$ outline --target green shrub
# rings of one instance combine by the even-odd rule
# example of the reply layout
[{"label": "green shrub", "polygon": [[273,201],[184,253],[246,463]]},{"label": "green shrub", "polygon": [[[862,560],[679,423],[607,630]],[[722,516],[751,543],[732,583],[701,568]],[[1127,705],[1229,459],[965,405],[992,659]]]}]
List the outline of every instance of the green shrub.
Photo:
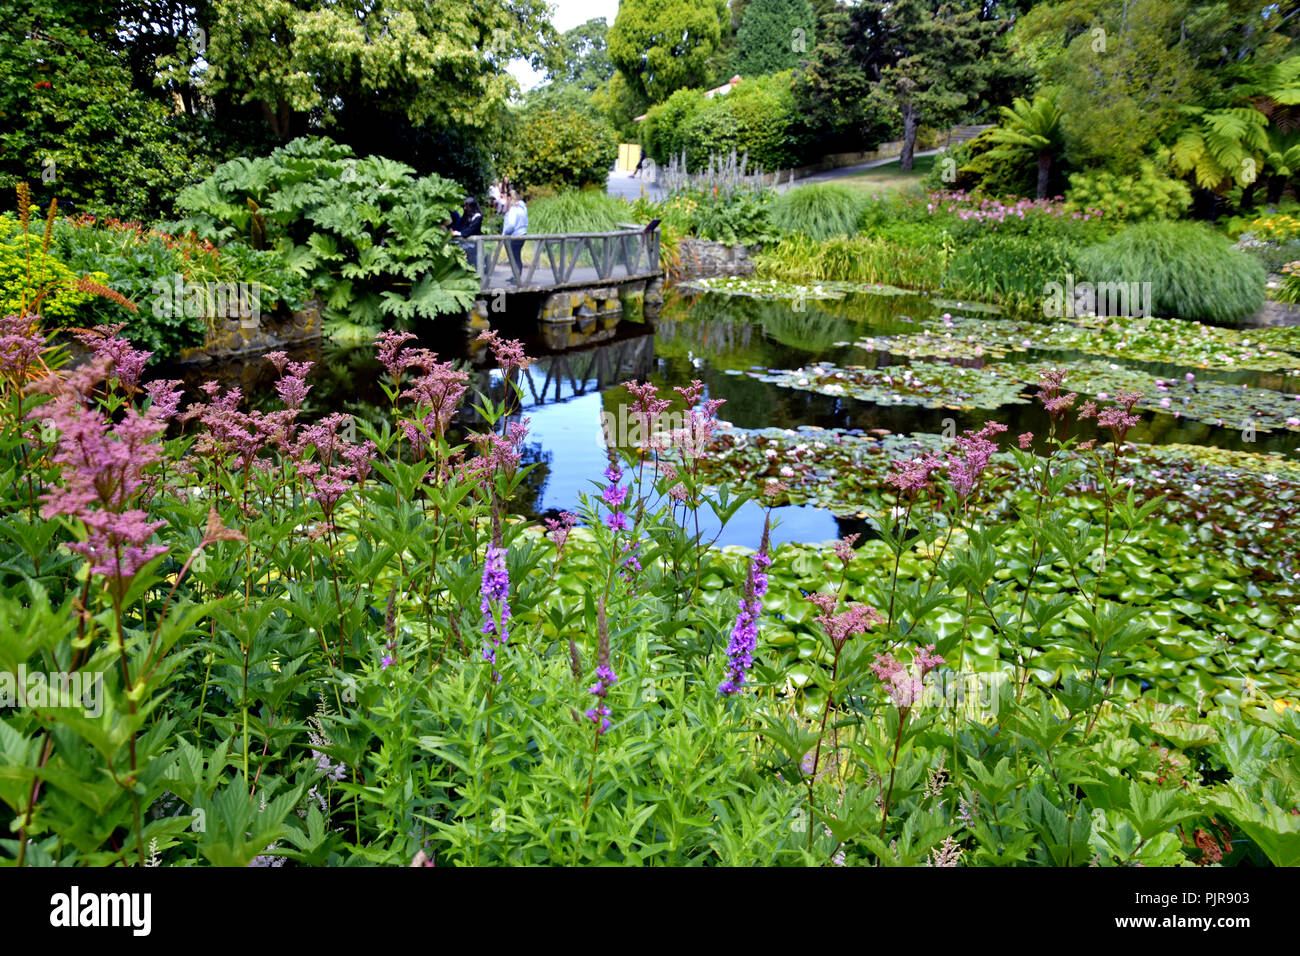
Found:
[{"label": "green shrub", "polygon": [[1069,201],[1078,210],[1099,209],[1107,220],[1137,221],[1177,219],[1185,213],[1191,202],[1191,194],[1186,184],[1161,172],[1151,160],[1144,160],[1139,165],[1139,173],[1136,177],[1100,170],[1077,173],[1070,176]]},{"label": "green shrub", "polygon": [[708,164],[710,156],[727,154],[734,149],[739,153],[747,153],[751,165],[770,171],[795,165],[800,157],[799,137],[793,134],[801,124],[790,87],[790,73],[745,79],[729,93],[701,101],[698,107],[681,121],[678,146],[686,150],[688,169],[697,170]]},{"label": "green shrub", "polygon": [[774,194],[768,190],[741,189],[697,191],[686,194],[693,204],[691,216],[694,234],[700,238],[732,244],[760,245],[774,241],[777,237],[770,216]]},{"label": "green shrub", "polygon": [[681,89],[674,92],[665,102],[650,108],[640,126],[641,143],[646,153],[659,164],[667,164],[672,157],[679,157],[686,144],[682,134],[688,122],[707,101],[698,89]]},{"label": "green shrub", "polygon": [[110,43],[81,27],[73,4],[5,4],[5,28],[0,34],[0,190],[24,181],[32,182],[40,207],[53,198],[76,201],[80,210],[143,220],[171,214],[171,201],[178,187],[195,181],[211,169],[212,136],[193,133],[192,126],[167,103],[152,99],[134,85],[127,44]]},{"label": "green shrub", "polygon": [[806,48],[811,51],[815,45],[814,33],[817,17],[807,0],[751,0],[744,6],[742,18],[736,37],[737,52],[736,65],[739,72],[746,76],[768,74],[797,67],[802,55],[791,41],[794,30],[799,29]]},{"label": "green shrub", "polygon": [[1079,274],[1091,282],[1151,282],[1152,308],[1156,315],[1219,322],[1233,322],[1255,311],[1262,304],[1266,275],[1259,263],[1203,224],[1188,222],[1152,222],[1129,226],[1105,242],[1082,250],[1078,262]]},{"label": "green shrub", "polygon": [[1037,167],[1034,159],[1027,152],[1018,157],[990,157],[990,153],[1000,146],[991,136],[995,130],[991,129],[936,156],[933,166],[922,178],[922,185],[926,190],[979,192],[993,196],[1035,196]]},{"label": "green shrub", "polygon": [[105,298],[94,298],[79,310],[81,324],[90,325],[125,321],[122,335],[161,358],[175,357],[183,349],[201,344],[211,321],[203,315],[185,315],[185,309],[171,309],[176,283],[244,284],[255,292],[262,315],[278,308],[299,309],[309,293],[305,280],[287,269],[275,252],[254,250],[240,242],[232,242],[219,249],[192,237],[180,237],[112,220],[96,224],[85,218],[59,221],[54,227],[52,248],[75,272],[100,275],[104,284],[137,304],[141,310],[131,314]]},{"label": "green shrub", "polygon": [[[0,315],[18,314],[23,309],[39,313],[50,326],[78,325],[84,322],[84,308],[95,298],[91,294],[78,291],[74,285],[81,277],[52,255],[42,251],[42,238],[38,235],[27,235],[15,230],[17,223],[6,217],[0,217]],[[107,278],[101,274],[88,277],[100,282]]]},{"label": "green shrub", "polygon": [[356,158],[350,149],[324,138],[301,138],[261,158],[241,158],[222,164],[209,179],[180,193],[176,204],[191,215],[170,231],[194,233],[217,244],[240,240],[257,249],[273,249],[286,269],[304,280],[320,294],[333,334],[370,335],[388,320],[405,321],[465,310],[473,305],[479,282],[466,268],[464,254],[444,226],[463,198],[458,185],[437,176],[416,177],[412,168],[382,157]]},{"label": "green shrub", "polygon": [[505,164],[505,171],[511,179],[527,186],[579,187],[594,183],[604,183],[617,155],[617,144],[613,129],[595,114],[565,104],[532,109],[526,114],[514,148],[514,154]]},{"label": "green shrub", "polygon": [[532,233],[606,232],[617,229],[620,223],[631,221],[632,213],[630,207],[623,201],[597,190],[566,190],[552,197],[536,200],[529,204],[529,228]]},{"label": "green shrub", "polygon": [[807,186],[790,189],[773,203],[772,213],[773,224],[781,231],[788,234],[800,233],[819,240],[837,236],[853,235],[857,230],[862,202],[856,192],[842,185],[828,184]]},{"label": "green shrub", "polygon": [[990,233],[971,241],[958,244],[951,259],[944,288],[950,294],[999,305],[1011,312],[1025,313],[1040,309],[1045,282],[1065,282],[1066,275],[1075,271],[1077,248],[1067,241],[1006,234]]}]

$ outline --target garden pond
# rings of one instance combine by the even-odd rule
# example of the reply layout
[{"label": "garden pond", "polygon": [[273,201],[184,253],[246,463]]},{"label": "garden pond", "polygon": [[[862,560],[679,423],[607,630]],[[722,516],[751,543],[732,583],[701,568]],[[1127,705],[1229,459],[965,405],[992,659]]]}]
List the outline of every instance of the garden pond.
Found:
[{"label": "garden pond", "polygon": [[[891,463],[994,419],[1041,442],[1049,417],[1034,397],[1039,368],[1067,367],[1066,388],[1100,401],[1124,389],[1143,391],[1141,424],[1128,435],[1138,450],[1129,463],[1147,496],[1163,493],[1188,520],[1273,541],[1276,534],[1252,504],[1266,505],[1284,529],[1300,479],[1300,327],[1228,328],[1160,318],[1065,319],[1039,323],[1004,318],[988,307],[884,287],[836,283],[802,286],[745,279],[721,279],[684,285],[669,293],[656,328],[624,320],[609,339],[582,349],[549,354],[530,325],[501,330],[523,340],[537,360],[526,374],[523,414],[530,422],[525,462],[537,465],[515,507],[530,517],[574,508],[606,465],[608,442],[626,440],[627,379],[651,380],[665,389],[702,379],[710,397],[726,400],[718,415],[730,426],[717,435],[707,463],[753,485],[774,477],[790,486],[776,512],[775,542],[821,542],[870,529],[864,497],[879,486]],[[293,356],[316,360],[308,415],[339,411],[378,421],[386,406],[373,346],[326,343]],[[239,384],[254,405],[273,405],[275,372],[266,360],[256,357],[226,364],[157,370],[160,375],[182,374],[192,390],[211,377]],[[448,323],[422,330],[422,344],[477,369],[477,388],[501,398],[505,385],[490,367],[486,349]],[[750,502],[727,524],[716,543],[752,547],[761,533],[762,510]],[[1102,436],[1082,422],[1082,439]]]}]

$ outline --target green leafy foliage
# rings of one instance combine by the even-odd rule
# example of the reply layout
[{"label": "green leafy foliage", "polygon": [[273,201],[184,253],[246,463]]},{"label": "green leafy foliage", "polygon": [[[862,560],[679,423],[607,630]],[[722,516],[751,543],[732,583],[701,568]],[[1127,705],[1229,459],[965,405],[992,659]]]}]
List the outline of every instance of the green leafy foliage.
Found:
[{"label": "green leafy foliage", "polygon": [[1134,221],[1179,219],[1191,204],[1191,194],[1186,184],[1163,174],[1152,160],[1142,160],[1135,176],[1100,170],[1077,173],[1070,176],[1069,201],[1079,209],[1099,208],[1106,219],[1114,221]]},{"label": "green leafy foliage", "polygon": [[505,169],[512,180],[526,187],[576,187],[603,182],[618,153],[612,129],[602,120],[586,111],[563,105],[526,111],[514,149],[515,153]]},{"label": "green leafy foliage", "polygon": [[736,37],[737,50],[736,67],[743,76],[756,76],[791,69],[798,66],[801,58],[815,46],[815,32],[816,18],[808,0],[749,0],[745,7]]},{"label": "green leafy foliage", "polygon": [[620,5],[608,38],[608,55],[632,91],[654,103],[662,102],[677,90],[686,87],[702,87],[709,79],[710,60],[722,45],[722,20],[726,15],[726,0],[629,0]]},{"label": "green leafy foliage", "polygon": [[304,138],[256,159],[240,158],[221,165],[207,181],[182,191],[176,203],[190,214],[175,227],[177,232],[194,231],[202,238],[221,243],[241,240],[254,249],[273,250],[286,270],[306,281],[322,297],[324,318],[374,330],[390,322],[404,323],[470,308],[479,287],[445,224],[462,199],[458,186],[437,176],[416,177],[408,166],[380,157],[356,158],[349,149],[322,138]]},{"label": "green leafy foliage", "polygon": [[62,22],[67,14],[45,9],[43,4],[5,4],[0,39],[0,190],[7,191],[19,182],[34,183],[37,204],[45,208],[51,198],[77,202],[78,210],[145,220],[170,213],[175,188],[199,178],[209,168],[203,150],[183,145],[184,127],[166,106],[134,87],[128,58],[74,23]]}]

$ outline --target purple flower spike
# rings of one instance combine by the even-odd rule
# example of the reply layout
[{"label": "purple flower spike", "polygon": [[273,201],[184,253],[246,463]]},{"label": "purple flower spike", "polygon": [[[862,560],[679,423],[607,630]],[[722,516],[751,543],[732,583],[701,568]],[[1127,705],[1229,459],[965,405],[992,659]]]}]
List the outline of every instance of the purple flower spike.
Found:
[{"label": "purple flower spike", "polygon": [[753,663],[753,653],[757,647],[758,619],[762,609],[761,600],[768,587],[767,568],[772,564],[768,552],[770,537],[770,529],[766,523],[759,551],[752,558],[743,596],[739,603],[739,612],[733,628],[727,651],[728,659],[728,675],[718,687],[719,694],[728,696],[740,693]]}]

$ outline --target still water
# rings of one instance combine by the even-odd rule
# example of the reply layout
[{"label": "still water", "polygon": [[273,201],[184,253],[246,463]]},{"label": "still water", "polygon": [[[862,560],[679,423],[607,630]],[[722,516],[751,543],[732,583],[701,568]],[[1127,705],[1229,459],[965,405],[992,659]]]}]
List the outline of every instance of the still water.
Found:
[{"label": "still water", "polygon": [[[904,317],[929,318],[955,306],[922,296],[857,294],[833,303],[807,302],[803,312],[795,312],[789,303],[715,294],[669,295],[655,327],[624,321],[603,341],[557,353],[544,348],[532,323],[500,326],[501,334],[523,340],[536,361],[523,380],[522,416],[530,420],[524,462],[536,465],[513,510],[532,516],[577,508],[582,493],[592,493],[608,461],[603,415],[616,416],[629,397],[619,383],[650,380],[664,390],[701,380],[709,397],[726,400],[718,415],[739,428],[836,428],[859,432],[940,433],[951,418],[958,430],[978,427],[991,418],[1007,425],[1010,433],[1047,432],[1047,418],[1038,403],[961,411],[874,403],[785,388],[750,377],[746,372],[798,368],[817,361],[873,367],[908,364],[907,357],[860,349],[850,344],[864,337],[917,331]],[[292,357],[316,361],[305,418],[310,420],[333,410],[378,422],[387,415],[387,401],[379,385],[382,370],[371,346],[325,343],[297,350]],[[1300,441],[1296,433],[1261,434],[1247,445],[1236,430],[1148,412],[1130,440],[1160,444],[1174,442],[1294,454]],[[182,377],[191,391],[212,378],[240,387],[253,407],[275,407],[274,370],[263,358],[254,357],[215,365],[156,370],[156,376]],[[472,367],[471,386],[501,399],[505,387],[483,346],[474,344],[455,321],[420,329],[421,343],[445,360],[460,359]],[[865,529],[864,520],[811,507],[776,508],[775,541],[822,542]],[[719,545],[756,546],[762,530],[763,511],[751,502],[720,531],[710,513],[709,532]],[[1293,390],[1275,374],[1251,372],[1217,373],[1198,371],[1199,376],[1227,382]],[[1079,353],[1039,351],[1018,356],[1022,361],[1061,365],[1082,357]],[[1185,367],[1171,363],[1124,363],[1164,377],[1181,375]]]}]

